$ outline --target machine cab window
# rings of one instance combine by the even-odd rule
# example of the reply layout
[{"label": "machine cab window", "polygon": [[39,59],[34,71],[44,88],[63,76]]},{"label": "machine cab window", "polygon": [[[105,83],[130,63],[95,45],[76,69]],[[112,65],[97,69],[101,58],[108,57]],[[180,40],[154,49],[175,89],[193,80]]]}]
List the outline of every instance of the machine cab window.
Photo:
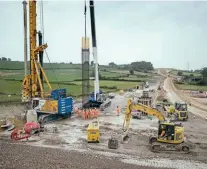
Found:
[{"label": "machine cab window", "polygon": [[186,111],[187,109],[187,104],[183,103],[175,103],[175,108],[179,111]]},{"label": "machine cab window", "polygon": [[33,100],[32,103],[32,107],[33,109],[39,105],[39,100]]},{"label": "machine cab window", "polygon": [[160,138],[161,138],[169,140],[174,140],[174,125],[160,124],[159,129],[159,133],[158,131],[159,137]]}]

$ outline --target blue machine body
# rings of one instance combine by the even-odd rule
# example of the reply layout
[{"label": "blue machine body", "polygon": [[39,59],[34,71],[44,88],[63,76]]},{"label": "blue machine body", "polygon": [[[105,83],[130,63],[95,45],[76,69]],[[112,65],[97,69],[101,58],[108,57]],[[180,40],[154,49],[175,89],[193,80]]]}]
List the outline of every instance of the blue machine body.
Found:
[{"label": "blue machine body", "polygon": [[46,114],[49,116],[43,116],[45,117],[41,119],[42,123],[46,123],[50,121],[54,121],[70,117],[72,115],[73,107],[73,98],[71,97],[67,97],[66,94],[66,89],[56,89],[51,92],[50,99],[52,100],[56,100],[58,103],[58,113],[56,114],[49,114],[45,112],[40,111],[42,110],[37,110],[38,118],[43,115],[47,115]]},{"label": "blue machine body", "polygon": [[[96,101],[94,97],[94,93],[93,91],[90,95],[89,100],[91,102],[96,102]],[[102,94],[103,94],[103,91],[101,90],[100,89],[99,93],[96,94],[96,97],[97,99],[97,95]]]},{"label": "blue machine body", "polygon": [[56,89],[52,91],[50,97],[51,98],[55,100],[58,100],[60,98],[66,98],[66,89]]},{"label": "blue machine body", "polygon": [[[89,97],[89,100],[85,103],[83,104],[83,108],[93,108],[91,107],[96,108],[94,107],[99,108],[102,103],[103,102],[95,100],[94,96],[94,92],[92,92]],[[99,93],[96,94],[97,97],[99,94],[103,94],[103,91],[100,90]]]},{"label": "blue machine body", "polygon": [[58,114],[63,115],[67,114],[71,114],[73,110],[73,99],[72,97],[68,97],[66,98],[62,98],[58,99]]}]

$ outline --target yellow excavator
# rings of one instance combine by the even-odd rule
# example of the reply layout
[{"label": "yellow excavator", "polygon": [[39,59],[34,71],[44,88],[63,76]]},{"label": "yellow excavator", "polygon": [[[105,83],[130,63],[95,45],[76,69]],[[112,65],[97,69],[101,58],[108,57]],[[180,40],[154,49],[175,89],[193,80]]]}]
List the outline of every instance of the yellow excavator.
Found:
[{"label": "yellow excavator", "polygon": [[175,102],[175,104],[167,107],[167,115],[168,117],[172,117],[174,114],[175,120],[176,121],[187,121],[188,119],[188,110],[187,103],[179,102]]},{"label": "yellow excavator", "polygon": [[[167,121],[161,112],[158,111],[158,110],[139,103],[134,103],[130,100],[128,100],[128,102],[124,121],[123,125],[123,129],[124,133],[127,133],[122,140],[125,141],[129,138],[128,133],[129,126],[130,124],[131,116],[131,112],[134,110],[141,111],[146,113],[149,115],[155,116],[159,119],[159,123],[158,132],[157,136],[151,136],[149,137],[149,141],[151,148],[152,152],[172,151],[182,151],[186,153],[188,153],[190,149],[188,145],[184,143],[184,128],[181,124],[177,124],[170,122]],[[109,140],[108,145],[109,148],[117,148],[117,145],[115,145],[119,142],[113,138]]]}]

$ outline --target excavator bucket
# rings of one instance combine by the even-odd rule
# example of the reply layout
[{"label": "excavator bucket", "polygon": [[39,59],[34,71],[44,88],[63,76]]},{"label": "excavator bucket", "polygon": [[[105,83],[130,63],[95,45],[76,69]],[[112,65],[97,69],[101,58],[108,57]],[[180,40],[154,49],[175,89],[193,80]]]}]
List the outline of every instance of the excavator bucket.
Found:
[{"label": "excavator bucket", "polygon": [[118,139],[112,138],[111,137],[108,141],[108,148],[111,149],[116,149],[120,146],[119,145]]},{"label": "excavator bucket", "polygon": [[128,134],[126,134],[123,138],[124,143],[125,142],[129,140],[129,138],[130,138]]}]

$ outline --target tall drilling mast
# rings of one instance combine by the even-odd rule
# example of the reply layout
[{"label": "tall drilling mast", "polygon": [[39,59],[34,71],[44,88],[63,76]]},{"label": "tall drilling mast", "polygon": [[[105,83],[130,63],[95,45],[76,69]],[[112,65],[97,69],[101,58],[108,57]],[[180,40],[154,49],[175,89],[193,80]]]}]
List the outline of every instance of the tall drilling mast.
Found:
[{"label": "tall drilling mast", "polygon": [[27,2],[24,0],[23,2],[23,6],[24,20],[24,63],[25,73],[25,77],[27,74],[27,58],[28,60],[27,51]]},{"label": "tall drilling mast", "polygon": [[23,87],[22,92],[22,101],[24,102],[28,102],[31,98],[35,97],[39,97],[43,98],[44,96],[43,85],[40,76],[40,71],[41,71],[45,79],[50,90],[52,89],[50,84],[42,67],[38,60],[38,54],[47,48],[47,44],[42,44],[44,45],[37,46],[36,42],[37,38],[36,21],[36,1],[34,0],[29,0],[29,15],[30,43],[30,74],[25,76],[22,86]]},{"label": "tall drilling mast", "polygon": [[94,87],[94,99],[97,100],[96,95],[100,92],[99,87],[99,77],[98,64],[97,49],[96,36],[95,21],[95,17],[94,2],[95,1],[91,0],[89,2],[90,8],[90,12],[91,26],[92,42],[93,51],[94,63],[95,74]]}]

